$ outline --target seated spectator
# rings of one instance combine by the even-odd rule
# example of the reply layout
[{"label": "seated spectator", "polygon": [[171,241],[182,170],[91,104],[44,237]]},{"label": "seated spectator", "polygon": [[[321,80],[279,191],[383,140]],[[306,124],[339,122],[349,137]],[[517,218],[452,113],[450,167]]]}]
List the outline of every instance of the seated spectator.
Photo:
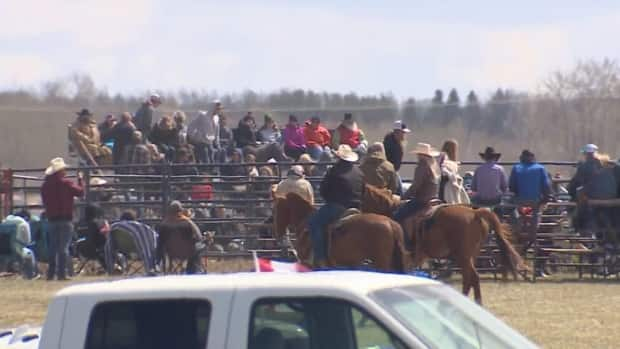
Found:
[{"label": "seated spectator", "polygon": [[202,236],[199,228],[191,219],[189,214],[183,207],[179,201],[173,201],[168,208],[165,217],[157,229],[159,234],[158,239],[158,257],[161,258],[164,253],[174,254],[174,257],[187,256],[186,274],[193,274],[199,271],[200,265],[200,258],[199,254],[206,246],[201,246]]},{"label": "seated spectator", "polygon": [[116,118],[113,114],[109,113],[111,114],[107,114],[103,122],[102,122],[98,125],[98,129],[100,136],[102,142],[106,143],[112,140],[108,133],[109,131],[113,129],[117,122]]},{"label": "seated spectator", "polygon": [[[151,144],[144,144],[142,134],[140,131],[134,131],[132,135],[132,143],[127,148],[124,158],[123,164],[138,165],[149,165],[161,163],[164,159],[164,155],[160,153],[155,145]],[[139,166],[131,169],[131,173],[138,174],[152,174],[156,172],[153,167],[147,167]]]},{"label": "seated spectator", "polygon": [[188,144],[188,138],[187,140],[188,132],[187,117],[183,111],[175,111],[173,114],[173,120],[176,126],[178,133],[178,143],[180,146],[184,146]]},{"label": "seated spectator", "polygon": [[250,111],[239,121],[238,127],[236,131],[235,137],[236,147],[242,149],[249,146],[253,147],[257,147],[256,130],[256,122]]},{"label": "seated spectator", "polygon": [[258,130],[257,135],[257,141],[263,143],[280,143],[281,139],[281,134],[275,122],[271,116],[265,113],[264,118],[264,125]]},{"label": "seated spectator", "polygon": [[213,118],[213,116],[209,116],[207,111],[199,111],[197,117],[188,125],[188,142],[194,146],[196,160],[200,163],[214,163],[214,153],[217,142],[217,124]]},{"label": "seated spectator", "polygon": [[117,256],[117,252],[121,252],[128,257],[135,254],[144,264],[145,275],[153,275],[155,270],[157,238],[157,234],[150,226],[138,221],[135,211],[131,210],[123,212],[118,222],[113,223],[110,227],[110,231],[104,248],[105,254],[105,258],[108,274],[112,274]]},{"label": "seated spectator", "polygon": [[4,224],[14,224],[17,229],[15,243],[12,247],[15,251],[15,254],[21,259],[22,269],[22,273],[25,278],[30,279],[34,278],[38,276],[34,251],[31,249],[32,237],[29,223],[31,216],[28,211],[20,211],[8,216],[1,222]]},{"label": "seated spectator", "polygon": [[289,121],[285,128],[283,132],[284,150],[285,154],[289,157],[295,160],[299,159],[301,155],[306,152],[306,142],[304,136],[304,130],[299,124],[298,120],[296,116],[291,114],[289,117]]},{"label": "seated spectator", "polygon": [[501,203],[502,195],[508,190],[506,175],[502,166],[498,165],[497,162],[502,155],[496,152],[492,147],[487,147],[484,153],[479,154],[485,163],[481,165],[475,170],[472,182],[471,189],[473,193],[472,202],[477,205],[488,206],[493,206]]},{"label": "seated spectator", "polygon": [[469,204],[470,200],[469,196],[463,185],[463,179],[459,173],[459,163],[457,159],[458,143],[454,140],[449,140],[444,142],[442,148],[442,152],[439,159],[439,163],[441,171],[441,179],[439,193],[439,199],[448,204]]},{"label": "seated spectator", "polygon": [[303,167],[299,165],[295,165],[290,168],[286,178],[277,185],[275,193],[280,196],[285,196],[289,193],[294,193],[299,195],[310,203],[314,204],[314,194],[313,189],[310,183],[305,179]]},{"label": "seated spectator", "polygon": [[368,153],[359,166],[362,172],[364,180],[367,183],[381,189],[389,189],[393,193],[397,193],[398,187],[398,178],[393,166],[386,158],[384,147],[382,143],[378,142],[371,145],[368,149]]},{"label": "seated spectator", "polygon": [[362,156],[366,154],[368,143],[365,138],[364,132],[359,128],[351,113],[346,113],[342,122],[335,130],[332,141],[332,148],[337,149],[342,144],[348,144],[358,155]]},{"label": "seated spectator", "polygon": [[222,149],[226,149],[232,145],[234,140],[233,137],[233,133],[228,126],[228,120],[226,116],[222,115],[219,120],[219,144],[218,146]]},{"label": "seated spectator", "polygon": [[331,136],[329,131],[321,124],[321,119],[317,116],[313,116],[310,123],[305,126],[304,131],[304,136],[306,143],[306,148],[308,152],[314,160],[318,160],[321,158],[321,154],[329,149],[329,145],[331,144]]},{"label": "seated spectator", "polygon": [[[172,176],[198,176],[199,172],[195,166],[195,162],[192,157],[189,149],[185,147],[180,147],[176,153],[174,165],[172,168]],[[186,165],[184,166],[176,166],[178,165]]]},{"label": "seated spectator", "polygon": [[173,119],[167,115],[162,117],[158,123],[153,128],[150,135],[150,141],[157,146],[160,151],[165,154],[166,159],[171,162],[173,161],[176,150],[179,146],[179,133],[175,125]]},{"label": "seated spectator", "polygon": [[115,125],[112,129],[108,131],[108,137],[114,141],[113,156],[113,161],[115,165],[123,164],[123,157],[126,156],[127,147],[132,144],[133,133],[136,131],[136,127],[133,123],[131,114],[126,112],[121,115],[121,121]]},{"label": "seated spectator", "polygon": [[316,166],[315,167],[315,162],[311,157],[309,154],[305,153],[299,157],[298,162],[301,163],[304,171],[305,176],[311,177],[315,177],[318,176],[318,170]]},{"label": "seated spectator", "polygon": [[103,219],[103,210],[97,204],[90,204],[86,206],[84,213],[84,223],[86,227],[85,234],[85,241],[79,245],[79,252],[84,256],[90,259],[96,259],[105,271],[106,269],[104,249],[107,237],[110,227],[105,219]]},{"label": "seated spectator", "polygon": [[78,116],[76,121],[71,125],[70,132],[71,140],[73,144],[77,149],[81,157],[90,162],[93,160],[98,164],[109,164],[112,159],[112,151],[101,143],[100,135],[92,113],[87,109],[83,109],[77,113]]}]

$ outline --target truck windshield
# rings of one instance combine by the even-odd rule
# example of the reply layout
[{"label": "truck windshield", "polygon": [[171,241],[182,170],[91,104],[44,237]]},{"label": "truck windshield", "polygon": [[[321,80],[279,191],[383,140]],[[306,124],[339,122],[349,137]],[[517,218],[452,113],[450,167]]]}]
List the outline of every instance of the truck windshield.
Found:
[{"label": "truck windshield", "polygon": [[452,348],[456,349],[485,348],[518,348],[520,349],[538,347],[486,311],[448,286],[438,285],[428,285],[391,288],[374,292],[371,297],[431,348]]}]

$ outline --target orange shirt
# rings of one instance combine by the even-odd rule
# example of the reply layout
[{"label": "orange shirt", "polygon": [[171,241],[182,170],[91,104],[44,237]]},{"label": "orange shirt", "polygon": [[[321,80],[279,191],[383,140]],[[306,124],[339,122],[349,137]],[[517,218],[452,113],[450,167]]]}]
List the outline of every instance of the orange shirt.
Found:
[{"label": "orange shirt", "polygon": [[330,145],[331,141],[331,136],[328,130],[320,124],[315,130],[310,125],[304,127],[304,135],[306,142],[306,146],[326,146]]}]

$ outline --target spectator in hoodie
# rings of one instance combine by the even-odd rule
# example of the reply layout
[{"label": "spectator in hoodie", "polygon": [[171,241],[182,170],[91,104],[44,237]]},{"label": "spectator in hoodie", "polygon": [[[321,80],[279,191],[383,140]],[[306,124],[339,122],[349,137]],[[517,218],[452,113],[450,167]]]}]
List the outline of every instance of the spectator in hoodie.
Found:
[{"label": "spectator in hoodie", "polygon": [[351,113],[346,113],[343,120],[334,133],[332,141],[332,146],[335,150],[340,144],[347,144],[357,153],[361,156],[365,155],[367,150],[368,144],[363,131],[358,126]]},{"label": "spectator in hoodie", "polygon": [[81,197],[84,193],[82,185],[82,177],[78,175],[78,183],[76,184],[66,178],[66,165],[63,158],[55,158],[51,160],[50,165],[45,171],[45,179],[42,186],[41,191],[42,200],[49,223],[48,232],[48,250],[49,266],[47,276],[47,280],[53,280],[56,275],[59,280],[67,280],[66,275],[66,264],[69,259],[69,248],[74,233],[72,224],[74,208],[74,197]]},{"label": "spectator in hoodie", "polygon": [[15,244],[11,246],[22,261],[23,268],[22,269],[22,273],[25,278],[30,279],[34,278],[38,275],[36,265],[35,255],[34,252],[29,245],[32,243],[32,237],[30,224],[31,216],[28,211],[21,211],[10,215],[9,215],[4,219],[3,223],[14,224],[17,229]]},{"label": "spectator in hoodie", "polygon": [[115,118],[114,114],[109,113],[111,114],[107,114],[103,122],[102,122],[98,125],[98,129],[100,136],[102,142],[106,143],[112,139],[109,135],[109,131],[111,131],[114,127],[116,125],[117,121],[116,116]]},{"label": "spectator in hoodie", "polygon": [[214,153],[218,137],[217,138],[218,123],[214,117],[209,115],[207,111],[199,111],[197,117],[188,125],[187,136],[189,144],[193,145],[196,159],[200,163],[214,163]]},{"label": "spectator in hoodie", "polygon": [[264,125],[258,130],[257,135],[257,141],[264,143],[280,143],[281,139],[281,134],[275,122],[271,116],[265,113],[264,118]]},{"label": "spectator in hoodie", "polygon": [[304,130],[299,124],[298,120],[296,116],[291,114],[289,116],[289,120],[283,132],[284,150],[286,155],[291,158],[295,160],[299,159],[301,155],[306,152],[306,143],[304,135]]},{"label": "spectator in hoodie", "polygon": [[364,181],[369,184],[381,189],[388,189],[392,191],[392,193],[397,193],[398,187],[398,178],[393,166],[386,158],[383,144],[379,142],[372,144],[368,149],[368,153],[359,166],[364,176]]},{"label": "spectator in hoodie", "polygon": [[235,137],[236,147],[242,149],[249,146],[253,147],[257,147],[256,130],[256,122],[251,112],[248,112],[239,122],[238,127],[236,131]]},{"label": "spectator in hoodie", "polygon": [[321,124],[321,119],[317,116],[311,117],[310,123],[305,126],[304,131],[304,136],[306,143],[306,147],[308,152],[314,160],[320,160],[321,155],[324,151],[328,151],[331,143],[331,135],[329,131]]},{"label": "spectator in hoodie", "polygon": [[160,151],[165,154],[167,160],[171,162],[174,161],[174,157],[177,149],[179,146],[179,132],[171,116],[164,115],[152,130],[150,136],[150,141],[157,146]]}]

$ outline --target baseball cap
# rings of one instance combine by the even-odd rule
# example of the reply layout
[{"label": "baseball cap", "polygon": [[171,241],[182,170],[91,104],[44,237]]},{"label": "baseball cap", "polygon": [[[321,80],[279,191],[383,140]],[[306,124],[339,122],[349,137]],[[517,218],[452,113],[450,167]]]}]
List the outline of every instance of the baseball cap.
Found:
[{"label": "baseball cap", "polygon": [[594,153],[598,151],[598,146],[594,144],[588,144],[584,146],[583,146],[581,150],[582,153]]},{"label": "baseball cap", "polygon": [[393,130],[400,130],[404,132],[405,133],[410,133],[411,131],[411,130],[407,128],[406,124],[405,124],[400,120],[398,120],[394,122],[393,126]]}]

